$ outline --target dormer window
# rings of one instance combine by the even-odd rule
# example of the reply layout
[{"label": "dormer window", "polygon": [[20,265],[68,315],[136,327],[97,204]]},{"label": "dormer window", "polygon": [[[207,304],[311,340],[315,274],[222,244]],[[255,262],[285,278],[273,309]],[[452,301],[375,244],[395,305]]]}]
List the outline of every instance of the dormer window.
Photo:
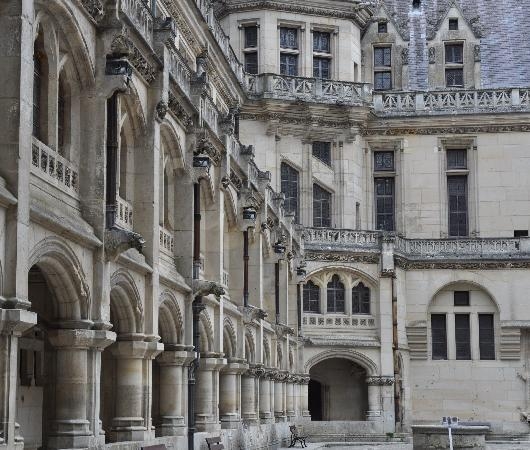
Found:
[{"label": "dormer window", "polygon": [[447,43],[445,46],[445,64],[446,86],[449,87],[464,87],[464,48],[463,43]]},{"label": "dormer window", "polygon": [[387,22],[378,22],[378,32],[379,34],[383,34],[388,32],[388,27]]},{"label": "dormer window", "polygon": [[413,9],[419,9],[421,5],[421,0],[413,0],[412,5]]},{"label": "dormer window", "polygon": [[451,18],[453,19],[449,19],[449,30],[455,31],[459,29],[459,25],[458,20],[457,18]]}]

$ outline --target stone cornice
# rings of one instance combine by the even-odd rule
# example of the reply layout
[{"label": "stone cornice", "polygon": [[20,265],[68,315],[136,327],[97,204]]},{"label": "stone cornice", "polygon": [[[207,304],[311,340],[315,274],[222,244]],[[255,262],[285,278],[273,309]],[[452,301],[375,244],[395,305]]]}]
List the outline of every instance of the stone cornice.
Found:
[{"label": "stone cornice", "polygon": [[272,10],[318,16],[330,17],[355,21],[362,28],[368,23],[373,13],[366,5],[360,4],[353,6],[350,4],[343,8],[309,5],[305,1],[298,4],[293,1],[267,0],[249,0],[237,3],[227,2],[216,8],[216,14],[220,19],[232,13],[244,11],[261,10]]},{"label": "stone cornice", "polygon": [[[451,134],[455,135],[470,134],[495,133],[516,132],[530,132],[530,123],[523,123],[501,124],[489,122],[484,124],[456,125],[440,127],[434,127],[425,125],[416,127],[394,127],[390,126],[378,127],[379,126],[361,129],[362,136],[393,136],[416,135],[438,135]],[[428,119],[432,122],[432,118]],[[387,122],[385,125],[389,125]]]},{"label": "stone cornice", "polygon": [[326,251],[316,251],[314,252],[307,252],[305,255],[305,261],[314,261],[352,263],[375,264],[379,263],[380,258],[378,253],[354,253],[348,252]]},{"label": "stone cornice", "polygon": [[530,260],[514,260],[512,259],[483,261],[469,260],[450,261],[444,260],[432,261],[434,260],[424,261],[420,261],[408,260],[402,257],[396,256],[395,259],[396,266],[404,270],[490,270],[515,269],[526,269],[530,268]]}]

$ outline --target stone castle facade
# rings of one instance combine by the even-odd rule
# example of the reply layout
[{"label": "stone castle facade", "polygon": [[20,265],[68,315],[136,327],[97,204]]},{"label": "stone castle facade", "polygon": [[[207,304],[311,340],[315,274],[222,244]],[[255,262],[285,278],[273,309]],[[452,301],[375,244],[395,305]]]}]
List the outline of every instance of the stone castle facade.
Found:
[{"label": "stone castle facade", "polygon": [[3,0],[0,6],[0,376],[0,448],[131,448],[158,443],[177,449],[205,449],[205,436],[221,436],[227,449],[275,448],[287,439],[289,423],[303,423],[315,435],[334,434],[337,422],[352,434],[409,433],[415,423],[438,423],[444,414],[489,424],[494,435],[527,435],[530,406],[530,313],[527,305],[530,288],[530,149],[530,91],[526,1],[444,0],[362,2],[351,0]]}]

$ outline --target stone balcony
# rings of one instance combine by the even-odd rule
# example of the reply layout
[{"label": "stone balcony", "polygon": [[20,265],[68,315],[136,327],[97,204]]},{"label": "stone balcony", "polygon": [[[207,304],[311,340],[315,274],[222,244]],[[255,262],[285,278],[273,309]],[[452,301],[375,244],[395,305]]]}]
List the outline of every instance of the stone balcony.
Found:
[{"label": "stone balcony", "polygon": [[409,239],[376,231],[362,231],[338,229],[314,228],[306,228],[303,233],[304,247],[306,255],[325,254],[350,254],[362,256],[367,253],[380,254],[384,252],[407,266],[416,262],[439,264],[444,263],[493,263],[503,261],[507,262],[507,267],[516,267],[521,264],[530,265],[530,238],[481,238],[427,239]]},{"label": "stone balcony", "polygon": [[252,98],[256,98],[287,100],[294,100],[319,103],[334,104],[353,106],[361,106],[371,101],[371,85],[364,83],[358,83],[312,78],[297,77],[268,73],[257,75],[247,75],[247,93]]},{"label": "stone balcony", "polygon": [[145,1],[141,0],[121,0],[120,5],[120,10],[134,28],[152,48],[153,45],[153,33],[154,19],[150,9]]},{"label": "stone balcony", "polygon": [[374,92],[373,99],[375,113],[383,116],[403,116],[457,114],[471,114],[497,112],[521,112],[530,111],[530,89],[490,89],[488,90],[452,90],[417,92]]}]

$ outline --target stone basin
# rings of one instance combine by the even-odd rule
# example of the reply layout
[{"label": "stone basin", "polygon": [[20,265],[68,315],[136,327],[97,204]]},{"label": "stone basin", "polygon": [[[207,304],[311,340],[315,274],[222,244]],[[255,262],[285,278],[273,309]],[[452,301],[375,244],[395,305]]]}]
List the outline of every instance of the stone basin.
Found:
[{"label": "stone basin", "polygon": [[[426,450],[449,449],[449,440],[447,427],[440,425],[412,425],[413,435],[413,450]],[[453,444],[453,449],[456,450],[466,449],[485,450],[486,446],[485,440],[486,434],[490,432],[490,427],[486,425],[460,425],[452,428]]]}]

